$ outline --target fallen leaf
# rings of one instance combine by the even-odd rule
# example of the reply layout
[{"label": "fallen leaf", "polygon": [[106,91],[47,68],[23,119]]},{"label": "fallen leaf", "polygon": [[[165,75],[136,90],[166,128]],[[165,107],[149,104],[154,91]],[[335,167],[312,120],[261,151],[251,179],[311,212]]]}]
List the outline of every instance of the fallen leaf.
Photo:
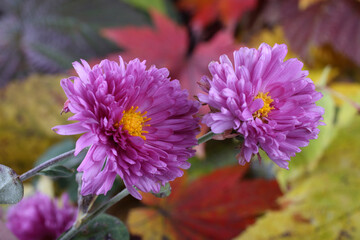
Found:
[{"label": "fallen leaf", "polygon": [[[142,60],[146,60],[149,64],[153,64],[159,67],[166,67],[173,70],[171,71],[176,73],[176,68],[180,67],[179,63],[183,62],[187,51],[188,39],[185,28],[176,24],[168,18],[161,14],[155,11],[150,12],[154,27],[120,27],[103,29],[102,32],[103,36],[114,42],[120,47],[124,48],[125,51],[120,54],[127,61],[128,61],[134,58],[139,58]],[[115,54],[112,58],[117,60],[119,54]]]},{"label": "fallen leaf", "polygon": [[189,183],[187,177],[179,178],[171,183],[172,191],[171,195],[167,198],[159,199],[150,194],[143,194],[143,202],[147,207],[138,208],[131,210],[127,221],[131,234],[139,235],[146,239],[162,239],[166,237],[170,239],[230,239],[238,234],[255,221],[256,217],[262,214],[268,209],[273,209],[277,208],[276,200],[281,194],[279,187],[275,180],[254,179],[243,179],[249,166],[232,166],[219,169],[212,173],[201,177]]},{"label": "fallen leaf", "polygon": [[32,168],[35,161],[48,147],[61,139],[61,137],[53,132],[51,128],[56,125],[66,124],[66,114],[60,115],[60,111],[66,98],[60,86],[60,80],[65,76],[57,75],[34,75],[20,82],[9,83],[6,87],[0,90],[0,110],[1,114],[0,121],[0,163],[13,168],[19,175]]},{"label": "fallen leaf", "polygon": [[219,57],[224,54],[228,55],[231,60],[233,53],[233,51],[241,46],[234,43],[234,39],[232,35],[228,32],[220,31],[211,39],[207,42],[202,43],[197,46],[194,50],[193,54],[186,60],[179,76],[183,87],[189,90],[191,97],[202,91],[197,83],[203,75],[210,75],[208,68],[209,63],[212,61],[218,61]]},{"label": "fallen leaf", "polygon": [[358,200],[360,197],[360,191],[358,186],[360,185],[360,162],[358,161],[360,157],[360,152],[358,146],[358,140],[360,136],[360,116],[354,116],[351,124],[341,130],[328,147],[324,153],[316,169],[312,172],[308,173],[306,177],[298,180],[296,186],[286,193],[280,200],[284,207],[279,211],[270,211],[267,213],[240,235],[237,240],[249,239],[264,240],[290,239],[293,240],[308,239],[312,240],[343,239],[360,239],[360,233],[359,223],[360,219],[360,205]]},{"label": "fallen leaf", "polygon": [[[120,47],[124,49],[123,53],[109,55],[108,59],[117,61],[119,54],[127,61],[136,58],[147,61],[148,65],[155,65],[158,67],[166,67],[170,70],[171,77],[179,79],[183,87],[189,90],[190,96],[194,96],[201,90],[197,83],[203,75],[208,74],[208,66],[209,62],[217,60],[223,54],[232,55],[232,52],[240,46],[235,44],[233,36],[229,33],[220,31],[207,42],[201,42],[195,46],[195,48],[190,55],[188,55],[189,39],[185,27],[177,25],[171,20],[158,12],[152,11],[151,16],[153,20],[154,27],[127,27],[109,28],[103,30],[103,36],[116,43]],[[96,59],[93,64],[99,62]]]},{"label": "fallen leaf", "polygon": [[358,48],[360,36],[360,13],[359,15],[360,4],[356,2],[348,0],[341,0],[343,1],[333,0],[321,1],[310,6],[303,10],[298,9],[298,0],[284,1],[282,8],[282,23],[285,34],[289,41],[293,50],[298,53],[303,57],[309,59],[311,50],[327,44],[331,46],[336,51],[344,55],[359,65],[360,65],[360,49]]}]

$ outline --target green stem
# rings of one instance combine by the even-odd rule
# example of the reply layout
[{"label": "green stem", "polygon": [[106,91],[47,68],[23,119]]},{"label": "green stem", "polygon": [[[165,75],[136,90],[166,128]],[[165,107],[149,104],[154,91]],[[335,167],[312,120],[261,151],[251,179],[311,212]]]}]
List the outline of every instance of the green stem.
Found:
[{"label": "green stem", "polygon": [[209,131],[209,132],[202,136],[198,139],[198,144],[200,144],[208,141],[212,139],[212,138],[215,134],[213,132]]},{"label": "green stem", "polygon": [[[82,228],[84,226],[91,220],[97,216],[104,212],[110,207],[128,195],[129,193],[127,189],[124,189],[108,201],[90,213],[86,213],[81,217],[80,221],[73,225],[72,228],[59,238],[59,240],[69,240],[75,236]],[[75,150],[71,150],[47,161],[32,169],[20,176],[20,180],[23,181],[35,175],[39,172],[48,167],[74,154]],[[206,142],[212,139],[215,134],[210,131],[198,139],[198,144]]]},{"label": "green stem", "polygon": [[69,240],[75,236],[81,229],[84,226],[91,220],[97,216],[104,212],[110,207],[125,197],[129,194],[128,190],[126,188],[123,190],[108,201],[90,213],[85,214],[81,220],[80,224],[77,226],[73,225],[71,229],[58,239],[59,240]]},{"label": "green stem", "polygon": [[75,151],[75,149],[69,151],[59,155],[43,163],[28,171],[21,175],[20,178],[21,181],[24,181],[32,177],[37,174],[37,173],[54,164],[65,159],[66,158],[73,155]]}]

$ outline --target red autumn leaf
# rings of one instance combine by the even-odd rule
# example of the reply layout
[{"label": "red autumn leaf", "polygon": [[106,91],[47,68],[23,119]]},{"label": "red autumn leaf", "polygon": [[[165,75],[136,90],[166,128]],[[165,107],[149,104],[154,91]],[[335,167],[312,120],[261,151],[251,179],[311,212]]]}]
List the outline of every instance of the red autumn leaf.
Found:
[{"label": "red autumn leaf", "polygon": [[208,25],[216,21],[218,17],[226,26],[232,25],[238,20],[240,19],[245,12],[254,9],[257,5],[257,0],[180,0],[178,3],[179,8],[187,11],[191,12],[193,16],[191,20],[191,23],[194,29],[202,29]]},{"label": "red autumn leaf", "polygon": [[[128,221],[129,229],[135,234],[142,234],[145,239],[153,237],[164,236],[168,235],[175,236],[179,239],[230,239],[236,236],[249,225],[253,223],[259,215],[268,209],[272,209],[277,208],[276,200],[281,194],[278,184],[275,180],[253,179],[249,180],[243,179],[244,175],[249,167],[246,166],[233,166],[220,169],[206,176],[200,178],[188,184],[186,176],[171,183],[172,191],[171,195],[167,198],[163,199],[159,199],[150,194],[143,194],[143,203],[149,207],[147,208],[132,209]],[[155,220],[163,223],[161,231],[156,231],[156,224],[152,225],[152,229],[147,228],[148,222]],[[153,236],[149,235],[149,231],[151,231]],[[142,213],[146,214],[146,218]],[[152,210],[151,214],[148,213]]]},{"label": "red autumn leaf", "polygon": [[208,73],[208,65],[210,61],[217,60],[221,54],[231,54],[233,50],[239,47],[234,41],[233,36],[227,32],[220,32],[213,37],[210,41],[198,44],[195,48],[190,56],[187,55],[189,44],[189,39],[185,28],[176,24],[170,19],[154,11],[151,14],[153,21],[154,27],[122,27],[103,29],[103,35],[114,42],[120,47],[125,50],[121,53],[111,55],[109,59],[117,60],[119,54],[128,61],[134,58],[146,59],[147,63],[156,65],[158,67],[167,67],[171,73],[171,77],[179,79],[183,87],[188,89],[191,96],[197,94],[200,90],[197,84],[201,77]]},{"label": "red autumn leaf", "polygon": [[178,63],[184,60],[188,44],[188,39],[185,28],[177,25],[165,16],[157,12],[153,11],[151,15],[153,21],[154,27],[121,27],[104,29],[102,32],[104,36],[115,43],[126,50],[120,55],[127,61],[135,58],[146,59],[149,63],[154,64],[159,67],[166,67],[175,71],[179,64]]},{"label": "red autumn leaf", "polygon": [[179,76],[178,77],[181,81],[184,88],[188,89],[191,95],[194,95],[200,92],[201,90],[197,83],[203,75],[209,75],[208,66],[211,61],[217,61],[221,55],[226,54],[231,58],[233,51],[240,46],[235,44],[232,36],[227,32],[218,32],[210,41],[198,45],[194,50],[192,56],[187,59],[184,63]]},{"label": "red autumn leaf", "polygon": [[[102,32],[104,36],[125,50],[121,53],[113,54],[107,57],[110,60],[117,61],[120,54],[126,61],[136,58],[147,61],[148,65],[156,65],[158,68],[163,67],[167,67],[170,72],[171,78],[180,80],[182,87],[187,89],[192,97],[198,94],[201,90],[197,83],[203,75],[208,75],[208,64],[212,61],[217,60],[223,54],[233,55],[232,53],[239,45],[235,44],[233,36],[228,32],[219,32],[208,41],[197,44],[190,55],[188,54],[189,40],[185,27],[177,25],[172,20],[157,12],[150,12],[153,22],[154,27],[120,27],[104,29]],[[203,143],[199,148],[198,156],[204,157]],[[202,107],[200,111],[202,113],[208,112],[207,107]],[[92,65],[100,61],[95,60],[89,64]],[[206,132],[208,127],[204,127]]]},{"label": "red autumn leaf", "polygon": [[309,54],[312,47],[317,47],[326,45],[330,45],[333,49],[341,53],[360,65],[360,3],[352,0],[332,0],[322,1],[311,5],[304,10],[298,9],[298,0],[289,0],[283,2],[282,11],[283,15],[282,20],[285,34],[289,41],[292,49],[300,54],[302,57],[309,58]]}]

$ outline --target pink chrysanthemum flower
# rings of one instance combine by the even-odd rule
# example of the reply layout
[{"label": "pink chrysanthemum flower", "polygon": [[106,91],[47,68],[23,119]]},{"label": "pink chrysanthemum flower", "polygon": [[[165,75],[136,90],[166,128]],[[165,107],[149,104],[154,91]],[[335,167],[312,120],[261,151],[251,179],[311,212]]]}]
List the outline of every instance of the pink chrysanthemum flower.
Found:
[{"label": "pink chrysanthemum flower", "polygon": [[65,111],[70,111],[75,114],[68,120],[75,120],[79,122],[52,128],[59,134],[70,135],[84,133],[76,142],[75,156],[86,147],[91,146],[87,154],[77,171],[83,171],[81,193],[85,195],[90,194],[106,194],[111,187],[117,174],[121,177],[130,193],[136,198],[141,199],[141,195],[135,190],[134,186],[144,192],[159,192],[161,185],[183,175],[182,169],[187,169],[191,165],[186,161],[195,154],[192,146],[197,144],[196,136],[199,127],[197,119],[192,116],[198,112],[200,104],[198,102],[189,100],[187,90],[181,90],[178,79],[170,81],[168,69],[164,68],[158,69],[154,66],[146,70],[145,61],[141,62],[137,59],[130,61],[127,65],[120,56],[120,64],[113,61],[105,60],[91,68],[86,61],[82,60],[82,65],[75,61],[73,65],[79,76],[61,80],[61,84],[68,98]]},{"label": "pink chrysanthemum flower", "polygon": [[206,77],[202,78],[200,85],[207,94],[199,94],[199,100],[208,105],[214,110],[204,116],[203,122],[210,127],[213,132],[219,134],[229,130],[233,130],[244,138],[240,154],[237,156],[240,164],[244,164],[250,161],[253,155],[259,155],[259,147],[263,149],[276,164],[283,168],[288,168],[290,157],[301,151],[299,147],[304,147],[308,145],[310,139],[316,139],[319,132],[317,128],[325,110],[314,103],[321,98],[322,94],[316,91],[313,82],[307,78],[308,72],[302,71],[303,63],[296,59],[283,60],[288,51],[286,45],[276,45],[272,48],[266,44],[262,44],[258,50],[244,47],[234,52],[234,65],[226,55],[222,55],[219,62],[210,62],[209,69],[212,75],[212,80]]},{"label": "pink chrysanthemum flower", "polygon": [[63,195],[62,200],[57,202],[49,197],[39,193],[36,194],[28,198],[24,198],[21,202],[9,208],[7,215],[7,227],[11,230],[13,234],[21,240],[56,240],[61,234],[72,226],[76,219],[77,209],[70,204],[69,199],[67,195]]}]

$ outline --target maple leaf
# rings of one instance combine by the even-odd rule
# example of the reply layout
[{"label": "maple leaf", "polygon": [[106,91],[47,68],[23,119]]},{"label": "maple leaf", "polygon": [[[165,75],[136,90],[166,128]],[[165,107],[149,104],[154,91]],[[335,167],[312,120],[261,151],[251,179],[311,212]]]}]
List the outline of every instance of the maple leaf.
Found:
[{"label": "maple leaf", "polygon": [[[146,59],[148,65],[154,64],[158,67],[165,67],[169,69],[171,78],[180,80],[181,85],[189,91],[191,97],[202,91],[197,83],[203,75],[209,74],[208,65],[211,61],[218,59],[220,55],[225,54],[230,55],[239,45],[234,43],[234,37],[228,32],[220,31],[208,41],[197,44],[189,55],[189,39],[185,27],[177,25],[170,19],[155,11],[150,12],[153,22],[154,27],[121,27],[102,29],[103,36],[114,42],[120,47],[124,49],[123,52],[110,55],[106,58],[110,60],[118,61],[118,55],[120,55],[127,61],[135,58]],[[204,143],[198,149],[197,155],[202,158],[204,157]],[[208,112],[207,107],[201,107],[200,113]],[[100,61],[94,60],[89,63],[92,65]],[[209,129],[203,126],[204,133]]]},{"label": "maple leaf", "polygon": [[240,46],[235,44],[232,36],[227,32],[220,31],[209,41],[198,45],[195,49],[191,57],[184,61],[185,62],[179,76],[178,76],[184,88],[188,89],[191,95],[194,95],[202,91],[197,83],[203,75],[209,75],[208,66],[211,61],[218,60],[219,56],[223,54],[226,54],[231,57],[234,50]]},{"label": "maple leaf", "polygon": [[321,1],[310,6],[304,10],[298,9],[298,0],[290,0],[284,1],[281,12],[283,13],[282,20],[285,34],[289,41],[293,50],[309,60],[309,56],[312,49],[321,46],[330,45],[333,49],[346,56],[360,66],[360,48],[358,47],[360,39],[360,3],[349,0],[340,1],[336,0]]},{"label": "maple leaf", "polygon": [[180,0],[177,4],[179,8],[193,13],[193,16],[191,20],[191,24],[195,30],[200,30],[214,22],[219,18],[225,25],[230,26],[235,25],[236,21],[240,19],[245,12],[254,9],[257,5],[257,0]]},{"label": "maple leaf", "polygon": [[161,239],[162,237],[184,239],[229,239],[235,236],[255,221],[256,217],[263,213],[268,209],[278,208],[275,201],[281,194],[276,180],[253,179],[242,179],[249,166],[230,166],[218,170],[208,175],[199,178],[188,184],[187,177],[179,178],[171,183],[172,191],[171,195],[167,198],[163,199],[156,198],[151,194],[144,194],[142,202],[149,207],[132,209],[127,222],[131,233],[142,235],[143,239]]},{"label": "maple leaf", "polygon": [[109,55],[109,59],[117,60],[119,54],[127,61],[135,58],[146,59],[147,63],[156,65],[158,67],[167,67],[171,73],[171,77],[179,79],[183,87],[188,89],[191,97],[201,91],[197,83],[204,74],[208,73],[208,65],[210,61],[217,60],[221,54],[231,54],[239,45],[235,44],[233,36],[227,32],[219,32],[211,39],[207,42],[199,43],[192,52],[192,54],[188,55],[189,39],[186,29],[182,26],[178,25],[168,18],[156,11],[152,11],[151,16],[153,20],[154,27],[121,27],[104,29],[102,32],[104,36],[115,43],[120,47],[124,49],[123,53]]},{"label": "maple leaf", "polygon": [[175,71],[179,62],[182,62],[186,54],[188,42],[188,37],[185,28],[176,24],[163,15],[155,11],[151,11],[151,16],[154,24],[154,28],[148,27],[127,27],[107,28],[102,30],[103,36],[114,42],[119,46],[125,49],[121,54],[124,59],[128,61],[134,58],[146,59],[148,63],[153,64],[159,67],[166,67]]}]

